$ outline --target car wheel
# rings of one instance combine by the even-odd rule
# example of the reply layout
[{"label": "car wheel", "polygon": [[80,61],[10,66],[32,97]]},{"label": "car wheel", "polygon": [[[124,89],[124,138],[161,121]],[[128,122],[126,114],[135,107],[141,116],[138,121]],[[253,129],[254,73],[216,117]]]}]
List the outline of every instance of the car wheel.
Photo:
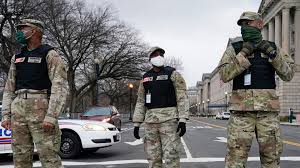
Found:
[{"label": "car wheel", "polygon": [[61,140],[61,144],[59,154],[61,158],[68,159],[76,157],[81,151],[81,144],[80,140],[77,136],[77,135],[71,132],[62,132]]},{"label": "car wheel", "polygon": [[101,148],[89,148],[82,150],[87,153],[94,153],[100,149]]}]

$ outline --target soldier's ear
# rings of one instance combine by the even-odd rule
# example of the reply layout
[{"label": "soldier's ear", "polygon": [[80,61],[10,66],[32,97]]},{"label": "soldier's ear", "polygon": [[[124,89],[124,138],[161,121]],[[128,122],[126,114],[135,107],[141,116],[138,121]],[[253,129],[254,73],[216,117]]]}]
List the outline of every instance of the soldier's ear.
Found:
[{"label": "soldier's ear", "polygon": [[257,23],[258,28],[261,30],[262,30],[264,26],[263,25],[263,21],[261,20],[260,19]]}]

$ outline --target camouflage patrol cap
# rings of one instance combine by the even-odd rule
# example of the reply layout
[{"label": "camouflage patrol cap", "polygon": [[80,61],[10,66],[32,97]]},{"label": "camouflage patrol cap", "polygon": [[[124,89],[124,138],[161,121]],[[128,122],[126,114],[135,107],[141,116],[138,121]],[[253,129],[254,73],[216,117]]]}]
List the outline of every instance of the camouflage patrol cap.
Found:
[{"label": "camouflage patrol cap", "polygon": [[153,47],[149,50],[148,57],[150,57],[152,53],[153,53],[158,50],[160,50],[162,53],[163,55],[165,52],[165,50],[160,47],[156,47],[158,46],[154,47]]},{"label": "camouflage patrol cap", "polygon": [[34,28],[36,28],[39,29],[42,33],[44,30],[44,28],[45,26],[43,22],[38,20],[32,19],[25,19],[21,20],[20,24],[19,24],[16,26],[18,30],[19,29],[22,27],[27,26]]},{"label": "camouflage patrol cap", "polygon": [[248,12],[243,12],[241,16],[240,17],[240,18],[237,22],[237,23],[240,27],[242,22],[244,20],[251,20],[249,21],[258,20],[262,20],[262,18],[260,14],[259,13],[247,11]]}]

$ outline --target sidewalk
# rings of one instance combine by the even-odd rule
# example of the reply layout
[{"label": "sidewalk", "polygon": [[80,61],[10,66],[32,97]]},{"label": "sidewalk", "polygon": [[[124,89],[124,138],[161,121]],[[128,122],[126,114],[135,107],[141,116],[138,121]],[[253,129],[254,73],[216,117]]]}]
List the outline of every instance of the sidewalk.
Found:
[{"label": "sidewalk", "polygon": [[122,123],[131,123],[133,121],[131,121],[127,118],[123,119],[125,118],[121,118]]},{"label": "sidewalk", "polygon": [[[296,120],[292,120],[294,121],[292,123],[286,122],[280,122],[280,125],[287,126],[289,126],[300,127],[300,122],[296,122]],[[201,117],[196,117],[192,116],[190,117],[197,120],[198,118],[207,119],[211,119],[213,118]]]},{"label": "sidewalk", "polygon": [[279,124],[286,126],[293,126],[300,127],[300,123],[298,122],[288,123],[290,122],[282,122]]}]

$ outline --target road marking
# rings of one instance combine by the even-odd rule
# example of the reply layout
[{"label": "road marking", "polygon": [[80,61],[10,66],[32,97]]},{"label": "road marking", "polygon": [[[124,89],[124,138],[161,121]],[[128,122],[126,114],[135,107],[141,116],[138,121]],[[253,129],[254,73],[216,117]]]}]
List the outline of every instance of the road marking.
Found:
[{"label": "road marking", "polygon": [[187,158],[192,158],[192,156],[183,138],[181,136],[181,141],[183,146],[186,153]]},{"label": "road marking", "polygon": [[213,141],[220,142],[227,143],[227,138],[223,137],[215,137],[218,139]]},{"label": "road marking", "polygon": [[300,144],[299,143],[286,140],[283,140],[283,143],[295,146],[300,147]]},{"label": "road marking", "polygon": [[122,133],[126,132],[130,130],[134,129],[134,127],[130,128],[124,128],[123,132],[122,130],[121,133]]},{"label": "road marking", "polygon": [[225,130],[228,128],[221,126],[217,125],[208,123],[207,122],[203,122],[198,120],[190,119],[193,121],[204,124],[208,125],[212,127],[225,129]]},{"label": "road marking", "polygon": [[144,138],[139,138],[141,139],[136,139],[135,141],[131,142],[123,142],[132,146],[135,146],[143,144],[144,140]]},{"label": "road marking", "polygon": [[[105,166],[109,165],[109,166],[113,165],[117,165],[136,164],[148,164],[148,161],[143,159],[138,159],[134,160],[122,160],[114,161],[94,162],[77,162],[63,161],[63,165],[66,166],[82,166],[97,165],[101,165]],[[220,162],[224,162],[225,159],[222,157],[217,157],[213,158],[209,157],[203,157],[199,158],[181,158],[180,161],[182,163],[197,163]],[[294,157],[281,157],[281,161],[300,161],[300,157],[296,157],[292,156]],[[258,157],[248,157],[248,161],[260,161],[260,158]],[[2,165],[0,168],[14,168],[14,166],[12,165]],[[41,167],[41,163],[39,162],[34,162],[33,167]]]},{"label": "road marking", "polygon": [[[190,119],[196,122],[204,124],[209,125],[213,127],[221,128],[226,130],[228,128],[221,126],[212,124],[201,121],[196,120],[192,119]],[[300,143],[290,141],[286,140],[283,140],[283,143],[290,145],[291,145],[295,146],[300,147]]]},{"label": "road marking", "polygon": [[208,126],[192,126],[191,128],[195,129],[199,129],[208,128],[209,129],[214,127]]}]

